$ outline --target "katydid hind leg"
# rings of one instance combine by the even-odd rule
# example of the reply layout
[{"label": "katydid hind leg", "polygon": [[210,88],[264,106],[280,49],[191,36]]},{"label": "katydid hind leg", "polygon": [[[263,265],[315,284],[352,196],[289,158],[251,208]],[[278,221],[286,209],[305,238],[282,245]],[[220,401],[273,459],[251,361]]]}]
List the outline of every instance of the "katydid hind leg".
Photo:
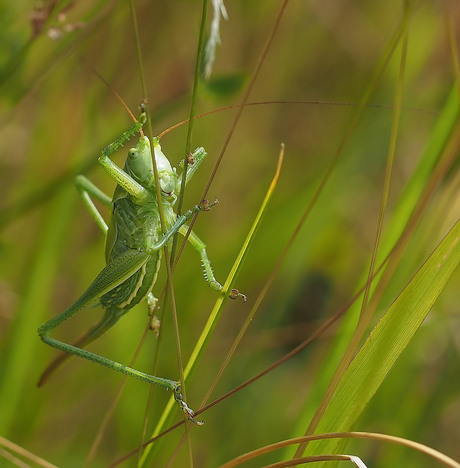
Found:
[{"label": "katydid hind leg", "polygon": [[[202,424],[193,419],[194,412],[189,408],[183,399],[179,382],[164,378],[150,375],[81,348],[50,337],[49,335],[52,330],[106,293],[119,285],[141,268],[148,260],[150,256],[144,252],[133,250],[128,250],[117,257],[103,269],[83,295],[66,311],[39,327],[38,332],[43,342],[60,351],[86,359],[143,381],[160,386],[174,392],[174,397],[180,408],[186,415],[188,419],[196,424]],[[88,336],[84,336],[81,340],[86,344],[95,339],[116,323],[119,317],[115,314],[108,313],[103,320],[90,331]],[[60,364],[60,359],[56,365],[56,369]],[[120,310],[120,317],[125,312]]]},{"label": "katydid hind leg", "polygon": [[[129,251],[120,257],[125,258],[129,260],[136,257],[136,261],[132,267],[131,260],[124,264],[124,271],[123,269],[123,261],[113,262],[105,267],[81,297],[71,306],[66,311],[51,319],[40,327],[38,332],[44,342],[45,338],[52,330],[87,306],[94,302],[106,292],[114,288],[137,271],[145,262],[148,256],[139,256],[135,251],[131,252]],[[125,311],[117,311],[114,307],[106,310],[105,314],[100,322],[77,340],[71,349],[83,347],[96,339],[115,324]],[[66,354],[58,356],[43,373],[39,381],[39,386],[44,384],[49,377],[73,353],[69,355],[67,350],[61,348]],[[113,268],[115,264],[118,268]]]},{"label": "katydid hind leg", "polygon": [[97,363],[110,369],[112,369],[143,381],[161,386],[169,390],[180,393],[180,386],[179,382],[159,377],[149,375],[115,361],[78,347],[60,341],[45,335],[46,336],[42,336],[42,340],[49,345],[59,350],[91,361]]},{"label": "katydid hind leg", "polygon": [[42,339],[49,334],[52,330],[87,306],[97,301],[98,298],[118,286],[123,282],[130,277],[144,265],[149,258],[146,253],[134,250],[128,250],[117,257],[104,268],[89,287],[77,301],[65,311],[56,317],[51,319],[38,328],[38,332]]},{"label": "katydid hind leg", "polygon": [[[105,313],[102,319],[94,326],[87,331],[74,342],[73,341],[72,346],[80,348],[84,348],[101,336],[118,322],[118,320],[128,311],[115,308],[110,308],[105,310]],[[61,352],[48,366],[42,374],[37,385],[40,387],[45,384],[54,373],[59,368],[73,355],[66,352]]]},{"label": "katydid hind leg", "polygon": [[83,358],[124,374],[148,383],[157,385],[172,391],[180,409],[186,415],[188,420],[198,425],[202,425],[204,423],[194,419],[194,412],[185,402],[181,393],[181,386],[179,382],[168,379],[147,374],[118,362],[104,357],[73,345],[68,344],[45,335],[41,337],[45,343],[63,352]]}]

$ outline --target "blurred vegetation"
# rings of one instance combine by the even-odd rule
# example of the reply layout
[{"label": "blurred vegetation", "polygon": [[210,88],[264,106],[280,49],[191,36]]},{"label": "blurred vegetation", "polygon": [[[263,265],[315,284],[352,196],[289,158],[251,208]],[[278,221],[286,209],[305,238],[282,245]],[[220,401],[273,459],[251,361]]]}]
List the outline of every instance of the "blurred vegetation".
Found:
[{"label": "blurred vegetation", "polygon": [[[187,387],[187,401],[195,409],[209,387],[228,350],[308,205],[316,200],[271,287],[211,398],[217,398],[258,373],[301,343],[347,303],[366,282],[375,242],[396,105],[402,108],[396,134],[396,149],[377,260],[377,268],[405,231],[406,244],[394,260],[387,283],[377,291],[373,312],[364,339],[413,277],[459,217],[458,96],[459,83],[454,72],[460,34],[460,4],[454,1],[372,2],[290,1],[248,101],[277,101],[245,108],[208,194],[219,198],[220,204],[199,217],[194,229],[205,242],[218,279],[224,280],[258,210],[274,172],[281,142],[287,147],[281,178],[235,285],[248,296],[248,303],[229,302]],[[103,239],[74,190],[73,177],[82,172],[109,194],[115,185],[97,164],[98,152],[130,125],[129,117],[97,71],[136,113],[143,97],[134,31],[128,3],[112,1],[40,2],[26,1],[0,3],[0,180],[3,195],[0,213],[0,435],[60,467],[83,466],[123,376],[75,357],[40,390],[36,380],[56,353],[42,343],[35,332],[40,324],[64,310],[81,294],[104,265]],[[395,365],[352,429],[381,432],[419,441],[460,460],[460,358],[459,274],[456,270],[438,298],[427,279],[425,305],[437,299],[431,311]],[[305,433],[356,327],[362,299],[308,348],[254,383],[202,414],[206,426],[191,429],[191,445],[195,467],[214,467],[255,448]],[[136,10],[150,110],[155,134],[188,117],[202,2],[194,1],[151,2],[138,0]],[[228,20],[221,23],[221,41],[210,83],[200,82],[197,98],[197,114],[240,103],[282,2],[276,0],[254,1],[227,1]],[[217,297],[203,280],[198,255],[186,247],[174,277],[182,350],[186,362]],[[141,444],[149,386],[129,380],[90,466],[107,466]],[[198,202],[235,116],[235,108],[196,119],[192,146],[205,146],[209,156],[187,189],[185,207]],[[96,352],[128,364],[148,320],[145,307],[140,305],[90,348]],[[344,452],[358,455],[370,466],[433,466],[433,461],[409,449],[363,440],[350,443]],[[158,376],[178,378],[172,322],[166,305]],[[55,332],[70,343],[100,317],[100,309],[88,309]],[[184,125],[162,138],[163,150],[175,166],[184,156],[186,129]],[[184,432],[180,428],[160,439],[150,466],[166,466]],[[169,395],[155,388],[146,434],[150,436]],[[156,338],[151,332],[135,365],[140,370],[150,369]],[[396,99],[404,33],[407,40],[402,98]],[[286,451],[245,464],[258,467],[294,454]],[[187,466],[187,451],[183,446],[172,466]],[[330,167],[332,172],[318,198],[313,198]],[[154,292],[160,292],[166,277],[162,271]],[[406,309],[419,310],[416,296]],[[136,466],[136,455],[122,466]],[[123,151],[113,158],[123,165]],[[15,466],[4,458],[0,466]]]}]

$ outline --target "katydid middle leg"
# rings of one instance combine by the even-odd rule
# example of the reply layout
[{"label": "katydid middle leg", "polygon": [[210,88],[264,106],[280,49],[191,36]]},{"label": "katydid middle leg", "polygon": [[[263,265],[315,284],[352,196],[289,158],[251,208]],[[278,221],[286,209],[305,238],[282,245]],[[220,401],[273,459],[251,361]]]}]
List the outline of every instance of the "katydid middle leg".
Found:
[{"label": "katydid middle leg", "polygon": [[96,223],[103,233],[105,235],[107,235],[108,227],[105,221],[95,205],[91,197],[93,197],[108,207],[112,207],[112,201],[110,197],[103,192],[87,178],[82,175],[76,177],[75,183],[86,207]]},{"label": "katydid middle leg", "polygon": [[[222,286],[216,279],[209,259],[207,255],[206,244],[191,230],[187,240],[194,248],[199,254],[202,262],[204,275],[206,281],[212,289],[218,291],[222,291]],[[236,289],[232,289],[229,295],[230,298],[235,299],[238,297],[242,298],[245,303],[247,299],[245,295],[241,293]],[[182,235],[186,235],[188,231],[188,226],[184,224],[180,227],[179,231]]]}]

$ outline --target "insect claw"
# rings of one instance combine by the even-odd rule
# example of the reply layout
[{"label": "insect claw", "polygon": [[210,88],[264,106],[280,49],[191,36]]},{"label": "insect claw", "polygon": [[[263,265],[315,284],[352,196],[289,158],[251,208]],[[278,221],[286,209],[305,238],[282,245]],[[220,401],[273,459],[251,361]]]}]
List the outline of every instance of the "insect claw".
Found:
[{"label": "insect claw", "polygon": [[195,163],[195,159],[192,153],[190,151],[187,156],[187,161],[189,165],[193,165]]},{"label": "insect claw", "polygon": [[145,98],[140,102],[139,106],[139,110],[140,108],[141,113],[145,113],[146,111],[147,101]]},{"label": "insect claw", "polygon": [[236,300],[238,297],[241,297],[244,303],[245,302],[247,301],[247,296],[241,293],[240,293],[238,289],[232,289],[229,295],[229,298]]},{"label": "insect claw", "polygon": [[203,200],[200,204],[200,210],[203,211],[209,211],[210,209],[210,204],[209,200]]},{"label": "insect claw", "polygon": [[185,401],[184,402],[181,392],[180,394],[181,388],[180,384],[178,384],[174,390],[174,397],[176,401],[179,405],[180,409],[187,415],[188,419],[196,425],[200,426],[204,425],[204,422],[195,420],[193,417],[195,413],[194,412],[191,408],[189,408]]},{"label": "insect claw", "polygon": [[212,208],[211,207],[215,205],[219,202],[217,196],[214,201],[212,203],[207,200],[207,199],[202,201],[199,206],[201,211],[208,211]]}]

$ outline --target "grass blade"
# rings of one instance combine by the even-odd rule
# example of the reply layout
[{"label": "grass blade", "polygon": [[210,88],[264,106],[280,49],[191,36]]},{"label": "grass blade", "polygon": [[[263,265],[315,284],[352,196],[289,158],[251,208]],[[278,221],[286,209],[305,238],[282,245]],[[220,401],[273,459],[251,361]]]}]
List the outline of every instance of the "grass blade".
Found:
[{"label": "grass blade", "polygon": [[[460,219],[441,242],[404,289],[371,333],[343,376],[322,418],[317,427],[316,432],[343,431],[348,430],[361,414],[386,377],[397,360],[415,334],[460,262]],[[307,449],[307,453],[331,453],[336,449],[338,442],[326,441]]]}]

